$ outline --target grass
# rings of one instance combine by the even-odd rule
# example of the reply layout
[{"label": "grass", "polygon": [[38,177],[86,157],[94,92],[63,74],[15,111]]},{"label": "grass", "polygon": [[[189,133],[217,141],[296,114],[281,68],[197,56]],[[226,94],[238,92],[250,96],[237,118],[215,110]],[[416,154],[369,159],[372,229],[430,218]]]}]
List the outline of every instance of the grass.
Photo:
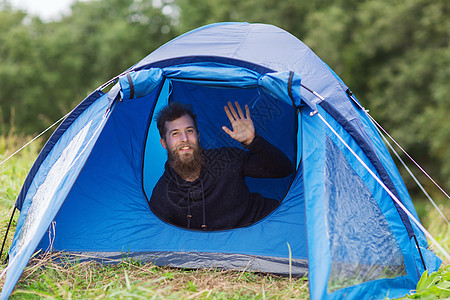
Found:
[{"label": "grass", "polygon": [[25,271],[13,294],[11,299],[122,299],[262,299],[308,298],[307,280],[299,279],[291,281],[289,279],[274,276],[244,272],[212,270],[185,270],[162,267],[146,264],[131,260],[124,260],[121,264],[104,266],[92,261],[75,264],[56,264],[52,262],[52,256],[32,262]]},{"label": "grass", "polygon": [[30,169],[35,160],[42,145],[38,140],[32,143],[19,152],[15,156],[10,157],[14,152],[31,140],[31,137],[16,134],[14,128],[9,130],[8,135],[0,135],[0,163],[5,162],[0,165],[0,219],[5,215],[10,215],[8,210],[12,208],[15,200]]},{"label": "grass", "polygon": [[[94,261],[71,264],[60,252],[32,259],[24,271],[10,299],[305,299],[309,298],[308,282],[306,278],[291,278],[247,272],[216,270],[186,270],[157,266],[127,259],[116,265],[102,265]],[[35,142],[0,166],[0,238],[4,237],[14,203],[29,170],[36,157],[41,146],[40,142]],[[450,264],[446,261],[439,271],[433,274],[425,274],[419,283],[416,291],[412,295],[402,298],[443,299],[450,297]],[[419,209],[422,223],[446,250],[450,252],[449,227],[431,205],[420,202]],[[31,139],[11,133],[5,136],[0,136],[0,163],[14,151]],[[6,244],[7,249],[11,243],[14,230],[14,222]],[[445,215],[450,216],[450,206],[440,205]],[[0,272],[4,270],[7,264],[1,263]],[[64,263],[54,263],[55,257]],[[3,252],[2,261],[7,257]],[[5,279],[1,278],[0,287]]]}]

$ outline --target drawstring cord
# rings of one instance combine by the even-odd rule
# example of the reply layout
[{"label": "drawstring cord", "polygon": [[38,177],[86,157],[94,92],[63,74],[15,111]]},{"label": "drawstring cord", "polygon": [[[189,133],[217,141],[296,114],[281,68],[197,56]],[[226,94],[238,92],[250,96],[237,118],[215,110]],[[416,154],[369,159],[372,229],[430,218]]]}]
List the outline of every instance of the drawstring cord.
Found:
[{"label": "drawstring cord", "polygon": [[[204,188],[203,181],[201,178],[201,184],[202,200],[203,220],[203,222],[201,228],[205,230],[207,228],[206,223],[206,206],[204,192]],[[190,229],[192,215],[191,212],[190,201],[190,197],[191,189],[189,189],[187,194],[187,228]]]},{"label": "drawstring cord", "polygon": [[187,198],[188,201],[187,206],[188,211],[187,212],[187,222],[188,220],[187,228],[190,229],[190,223],[192,216],[190,210],[190,194],[191,190],[189,188]]},{"label": "drawstring cord", "polygon": [[206,217],[205,200],[204,193],[203,180],[201,179],[202,198],[203,214],[203,220],[202,229],[206,230],[205,229],[207,228],[206,223]]}]

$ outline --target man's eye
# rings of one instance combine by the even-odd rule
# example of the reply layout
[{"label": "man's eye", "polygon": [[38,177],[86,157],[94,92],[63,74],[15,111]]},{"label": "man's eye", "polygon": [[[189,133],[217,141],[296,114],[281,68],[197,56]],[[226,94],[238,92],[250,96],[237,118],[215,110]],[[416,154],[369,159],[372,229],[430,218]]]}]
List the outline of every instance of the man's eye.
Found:
[{"label": "man's eye", "polygon": [[192,129],[188,129],[187,132],[190,133],[194,133],[194,130]]},{"label": "man's eye", "polygon": [[172,136],[174,136],[178,135],[178,132],[174,132],[173,131]]}]

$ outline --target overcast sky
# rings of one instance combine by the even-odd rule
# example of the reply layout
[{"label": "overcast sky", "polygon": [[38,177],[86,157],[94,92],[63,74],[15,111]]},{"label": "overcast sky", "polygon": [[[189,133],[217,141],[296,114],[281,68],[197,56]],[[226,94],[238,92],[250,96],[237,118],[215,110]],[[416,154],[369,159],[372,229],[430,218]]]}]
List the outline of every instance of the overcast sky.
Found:
[{"label": "overcast sky", "polygon": [[75,0],[8,0],[14,8],[26,10],[30,14],[39,16],[45,20],[50,20],[57,19],[62,14],[66,14],[70,12],[70,8],[71,4],[75,2]]}]

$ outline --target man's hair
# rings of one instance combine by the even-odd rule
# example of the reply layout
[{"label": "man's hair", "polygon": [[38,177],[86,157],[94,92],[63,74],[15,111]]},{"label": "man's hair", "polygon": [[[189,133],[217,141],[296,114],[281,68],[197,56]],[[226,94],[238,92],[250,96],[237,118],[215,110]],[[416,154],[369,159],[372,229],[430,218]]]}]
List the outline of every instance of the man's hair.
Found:
[{"label": "man's hair", "polygon": [[167,130],[165,125],[166,121],[173,121],[185,115],[189,116],[193,121],[194,128],[198,133],[198,128],[196,119],[196,115],[193,111],[191,105],[187,104],[183,104],[176,102],[171,102],[166,106],[164,107],[157,113],[155,118],[159,132],[161,138],[165,139],[165,137]]}]

